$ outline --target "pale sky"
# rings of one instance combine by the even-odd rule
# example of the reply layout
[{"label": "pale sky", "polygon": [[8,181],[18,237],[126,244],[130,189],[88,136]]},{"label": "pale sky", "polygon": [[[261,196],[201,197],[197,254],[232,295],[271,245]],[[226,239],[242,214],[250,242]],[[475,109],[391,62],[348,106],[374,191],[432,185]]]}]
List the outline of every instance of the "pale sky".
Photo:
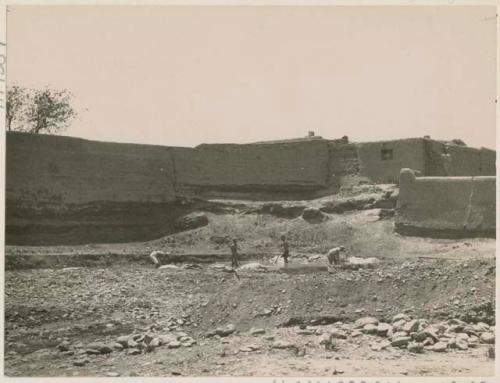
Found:
[{"label": "pale sky", "polygon": [[51,86],[71,90],[75,95],[75,107],[89,109],[63,134],[97,140],[183,146],[194,146],[201,143],[239,143],[305,136],[310,129],[326,138],[334,139],[345,135],[357,142],[430,135],[437,139],[461,138],[470,146],[495,148],[496,48],[495,6],[406,7],[274,6],[247,7],[99,6],[12,6],[7,16],[8,83],[31,87]]}]

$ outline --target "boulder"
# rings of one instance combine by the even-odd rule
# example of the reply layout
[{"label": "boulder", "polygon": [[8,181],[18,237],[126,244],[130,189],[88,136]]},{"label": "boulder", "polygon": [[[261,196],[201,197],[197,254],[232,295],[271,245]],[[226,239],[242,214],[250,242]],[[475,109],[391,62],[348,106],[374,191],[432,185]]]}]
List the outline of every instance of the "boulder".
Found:
[{"label": "boulder", "polygon": [[477,332],[473,326],[465,326],[463,329],[463,333],[470,335],[479,336],[479,333]]},{"label": "boulder", "polygon": [[76,366],[81,367],[79,366],[83,366],[88,363],[89,363],[89,359],[88,359],[84,358],[86,359],[78,359],[73,361],[73,365]]},{"label": "boulder", "polygon": [[479,333],[484,332],[485,332],[489,331],[489,325],[483,322],[479,322],[473,326],[474,330]]},{"label": "boulder", "polygon": [[495,342],[495,336],[493,333],[489,332],[485,332],[481,334],[480,338],[480,342],[484,344],[494,344]]},{"label": "boulder", "polygon": [[171,349],[178,348],[181,346],[181,343],[178,341],[173,341],[169,342],[167,346],[169,347],[167,348],[173,348]]},{"label": "boulder", "polygon": [[355,321],[354,326],[356,329],[362,328],[368,324],[371,324],[377,326],[379,322],[377,318],[371,317],[362,317],[364,318],[359,318],[359,319]]},{"label": "boulder", "polygon": [[406,322],[410,321],[412,319],[409,316],[403,313],[400,313],[396,315],[392,318],[392,321],[393,325],[394,323],[402,320]]},{"label": "boulder", "polygon": [[69,351],[70,347],[70,343],[68,341],[64,341],[57,345],[58,350],[62,352],[66,352]]},{"label": "boulder", "polygon": [[158,336],[161,344],[164,345],[168,344],[171,342],[177,341],[177,336],[172,333],[168,333],[159,335]]},{"label": "boulder", "polygon": [[121,336],[116,339],[116,342],[120,344],[124,347],[128,347],[129,336]]},{"label": "boulder", "polygon": [[414,353],[422,353],[424,349],[423,345],[421,343],[411,342],[407,345],[407,347],[408,351]]},{"label": "boulder", "polygon": [[125,348],[121,343],[115,342],[113,343],[110,344],[110,345],[114,350],[121,351]]},{"label": "boulder", "polygon": [[408,333],[404,331],[400,331],[393,333],[392,337],[390,338],[394,340],[395,339],[402,337],[407,337],[408,335]]},{"label": "boulder", "polygon": [[439,340],[437,335],[437,331],[433,328],[431,327],[427,327],[427,328],[415,334],[415,340],[418,342],[423,342],[425,339],[430,338],[437,342]]},{"label": "boulder", "polygon": [[127,343],[127,347],[130,348],[134,348],[138,347],[139,343],[132,339],[128,339]]},{"label": "boulder", "polygon": [[235,332],[236,329],[234,325],[230,324],[228,324],[228,325],[220,327],[218,327],[215,331],[215,335],[218,335],[222,337],[225,337]]},{"label": "boulder", "polygon": [[333,329],[328,333],[330,334],[332,338],[337,339],[347,339],[347,334],[344,332],[338,329]]},{"label": "boulder", "polygon": [[137,355],[141,353],[139,349],[135,348],[132,348],[127,351],[127,354],[132,355]]},{"label": "boulder", "polygon": [[96,350],[101,354],[107,354],[112,352],[113,350],[114,349],[110,346],[104,343],[100,342],[93,342],[88,345],[88,349],[92,350]]},{"label": "boulder", "polygon": [[419,321],[417,320],[412,320],[408,322],[407,322],[402,326],[402,330],[407,332],[408,333],[416,332],[418,330],[419,326]]},{"label": "boulder", "polygon": [[394,338],[391,343],[392,346],[395,347],[400,347],[398,348],[406,347],[411,340],[411,337],[405,336],[399,336],[401,337]]},{"label": "boulder", "polygon": [[447,344],[441,341],[434,344],[434,345],[427,348],[435,352],[445,352],[447,348]]},{"label": "boulder", "polygon": [[159,347],[162,343],[159,337],[154,337],[156,338],[153,338],[149,344],[149,346],[154,347]]},{"label": "boulder", "polygon": [[404,320],[399,320],[397,321],[392,323],[393,329],[393,331],[403,331],[403,329],[404,327],[407,322]]},{"label": "boulder", "polygon": [[373,324],[368,324],[364,326],[361,331],[364,333],[369,334],[376,334],[377,332],[378,326]]},{"label": "boulder", "polygon": [[390,324],[386,323],[379,323],[376,331],[377,335],[382,336],[388,336],[392,331],[392,327]]}]

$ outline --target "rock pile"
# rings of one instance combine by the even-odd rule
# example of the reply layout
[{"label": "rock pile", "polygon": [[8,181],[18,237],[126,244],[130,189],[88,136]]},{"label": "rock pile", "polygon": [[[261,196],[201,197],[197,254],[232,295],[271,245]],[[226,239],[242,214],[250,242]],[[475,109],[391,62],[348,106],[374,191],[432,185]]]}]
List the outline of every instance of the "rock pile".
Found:
[{"label": "rock pile", "polygon": [[72,345],[65,341],[60,343],[56,348],[65,355],[75,355],[75,359],[73,363],[76,366],[82,366],[89,363],[88,355],[95,355],[108,354],[114,352],[126,351],[128,355],[137,355],[154,351],[156,348],[164,346],[168,348],[191,347],[196,344],[196,340],[187,334],[183,332],[159,334],[148,332],[144,334],[138,333],[120,336],[113,341],[103,342],[92,342],[83,347],[79,344]]},{"label": "rock pile", "polygon": [[450,349],[466,350],[470,347],[477,347],[482,344],[486,345],[495,343],[494,327],[481,322],[474,324],[470,324],[457,319],[452,319],[446,322],[431,324],[425,319],[413,319],[407,315],[402,313],[394,316],[391,323],[380,322],[376,317],[362,317],[355,321],[352,326],[338,321],[333,328],[319,337],[319,344],[325,346],[326,350],[337,346],[337,340],[355,338],[364,334],[382,338],[371,344],[371,350],[378,351],[390,347],[405,349],[413,353],[421,353],[427,351],[444,352]]}]

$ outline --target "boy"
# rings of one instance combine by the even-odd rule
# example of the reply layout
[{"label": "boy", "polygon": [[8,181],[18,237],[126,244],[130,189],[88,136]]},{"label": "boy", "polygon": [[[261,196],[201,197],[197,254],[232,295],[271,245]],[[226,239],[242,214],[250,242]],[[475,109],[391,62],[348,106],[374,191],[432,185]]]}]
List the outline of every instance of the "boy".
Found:
[{"label": "boy", "polygon": [[235,269],[239,266],[238,257],[238,250],[240,250],[240,249],[237,244],[237,239],[235,238],[230,246],[231,254],[231,266],[234,270]]},{"label": "boy", "polygon": [[330,249],[329,252],[328,250],[327,257],[330,265],[332,263],[336,265],[340,263],[340,253],[345,251],[345,247],[344,246],[341,246]]},{"label": "boy", "polygon": [[289,245],[284,235],[281,236],[281,237],[283,248],[283,252],[282,256],[284,260],[284,266],[287,266],[288,264],[289,252]]}]

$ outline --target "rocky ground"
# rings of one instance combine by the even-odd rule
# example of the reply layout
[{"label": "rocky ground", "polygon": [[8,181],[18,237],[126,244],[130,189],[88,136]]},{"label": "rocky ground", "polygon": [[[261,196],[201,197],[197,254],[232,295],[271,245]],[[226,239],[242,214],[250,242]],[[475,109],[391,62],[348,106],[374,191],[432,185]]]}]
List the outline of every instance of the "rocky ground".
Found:
[{"label": "rocky ground", "polygon": [[[188,375],[318,376],[485,376],[494,374],[495,241],[491,239],[444,240],[404,237],[394,234],[393,225],[389,204],[381,208],[379,200],[387,200],[386,189],[381,189],[382,197],[360,203],[346,202],[350,207],[344,211],[320,210],[329,203],[324,200],[275,204],[231,202],[234,210],[223,213],[200,211],[208,218],[203,226],[147,243],[49,247],[6,247],[8,270],[5,274],[5,374],[9,376],[152,376]],[[243,265],[236,274],[229,272],[225,237],[240,237]],[[169,250],[178,255],[166,268],[154,269],[145,256],[153,249]],[[325,250],[340,243],[348,247],[347,259],[342,266],[328,267],[324,255]],[[274,263],[282,232],[290,238],[292,256],[288,269]],[[358,259],[376,258],[374,262],[359,265]]]}]

